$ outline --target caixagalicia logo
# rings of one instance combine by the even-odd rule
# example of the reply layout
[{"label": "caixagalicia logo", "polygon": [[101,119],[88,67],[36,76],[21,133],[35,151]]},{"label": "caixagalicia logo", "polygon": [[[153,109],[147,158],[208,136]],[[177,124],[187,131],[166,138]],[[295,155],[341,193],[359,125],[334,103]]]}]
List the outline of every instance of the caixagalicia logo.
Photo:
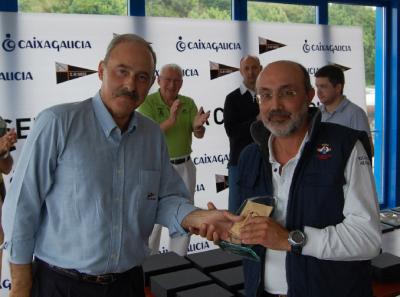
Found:
[{"label": "caixagalicia logo", "polygon": [[33,77],[32,72],[28,71],[8,71],[4,72],[0,71],[0,81],[20,81],[33,80]]},{"label": "caixagalicia logo", "polygon": [[321,52],[329,52],[333,54],[337,53],[338,52],[352,52],[351,45],[345,44],[323,43],[322,41],[314,43],[310,42],[306,39],[302,47],[304,53]]},{"label": "caixagalicia logo", "polygon": [[[308,72],[310,76],[314,76],[316,73],[320,68],[321,67],[306,67],[307,71]],[[335,66],[339,68],[344,72],[347,71],[351,69],[350,67],[335,63],[329,63],[327,64]]]},{"label": "caixagalicia logo", "polygon": [[[182,76],[185,77],[198,77],[200,76],[199,71],[197,68],[182,68]],[[158,69],[155,70],[157,78],[160,74],[160,70]]]},{"label": "caixagalicia logo", "polygon": [[209,50],[217,52],[222,51],[242,50],[242,47],[239,42],[235,41],[217,41],[201,40],[200,38],[196,40],[191,40],[185,41],[182,36],[179,36],[176,45],[176,51],[181,52],[192,50]]},{"label": "caixagalicia logo", "polygon": [[5,39],[1,42],[2,48],[5,52],[12,52],[18,49],[22,50],[33,49],[46,49],[55,50],[59,52],[63,50],[69,50],[73,49],[77,50],[84,49],[91,49],[92,47],[91,42],[87,40],[54,40],[42,39],[35,36],[28,39],[16,39],[12,38],[11,33],[7,33]]}]

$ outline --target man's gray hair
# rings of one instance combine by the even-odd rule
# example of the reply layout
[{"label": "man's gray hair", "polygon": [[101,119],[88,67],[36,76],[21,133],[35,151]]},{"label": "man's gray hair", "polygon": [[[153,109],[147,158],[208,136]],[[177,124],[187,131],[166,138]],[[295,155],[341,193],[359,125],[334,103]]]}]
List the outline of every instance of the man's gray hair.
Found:
[{"label": "man's gray hair", "polygon": [[166,64],[161,67],[159,76],[161,76],[164,71],[167,70],[171,69],[177,71],[180,75],[182,79],[183,75],[183,71],[181,67],[177,64],[173,63],[168,63],[170,64]]},{"label": "man's gray hair", "polygon": [[145,45],[151,54],[153,59],[154,65],[154,70],[155,70],[157,59],[156,60],[156,55],[151,45],[151,43],[147,42],[145,39],[138,35],[130,33],[126,33],[128,34],[123,34],[115,35],[113,39],[110,42],[107,48],[106,54],[103,62],[107,64],[109,58],[112,51],[118,44],[126,42],[136,42]]}]

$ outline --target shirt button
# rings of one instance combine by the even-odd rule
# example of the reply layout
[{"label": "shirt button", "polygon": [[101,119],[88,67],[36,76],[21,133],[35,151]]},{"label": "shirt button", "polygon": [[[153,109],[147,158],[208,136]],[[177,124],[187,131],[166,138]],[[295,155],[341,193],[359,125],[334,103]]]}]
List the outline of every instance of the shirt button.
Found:
[{"label": "shirt button", "polygon": [[276,168],[275,167],[274,172],[277,172],[278,169]]}]

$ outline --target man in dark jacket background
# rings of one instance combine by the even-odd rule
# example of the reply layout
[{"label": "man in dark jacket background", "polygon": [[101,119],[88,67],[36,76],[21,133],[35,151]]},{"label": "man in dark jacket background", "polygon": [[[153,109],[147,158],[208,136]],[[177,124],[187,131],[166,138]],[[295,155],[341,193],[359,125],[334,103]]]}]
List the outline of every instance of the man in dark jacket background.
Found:
[{"label": "man in dark jacket background", "polygon": [[258,57],[250,55],[245,55],[240,61],[240,71],[243,81],[238,88],[227,95],[224,105],[224,125],[226,133],[229,138],[230,149],[228,169],[229,181],[229,198],[228,207],[230,211],[234,212],[239,208],[240,204],[237,194],[237,188],[238,170],[237,165],[239,156],[244,147],[253,142],[250,133],[250,125],[258,118],[259,112],[259,107],[255,99],[255,85],[257,77],[262,68]]},{"label": "man in dark jacket background", "polygon": [[272,217],[251,217],[241,230],[241,243],[252,244],[262,259],[261,263],[250,261],[244,262],[246,296],[333,297],[372,297],[370,259],[378,254],[381,243],[378,208],[374,180],[371,169],[368,142],[365,133],[331,123],[321,123],[320,111],[308,107],[315,93],[310,83],[309,74],[303,66],[291,61],[278,61],[269,64],[261,72],[257,80],[256,88],[262,122],[253,125],[252,134],[256,143],[248,146],[242,153],[239,160],[239,194],[242,201],[249,197],[268,194],[276,197],[276,206]]}]

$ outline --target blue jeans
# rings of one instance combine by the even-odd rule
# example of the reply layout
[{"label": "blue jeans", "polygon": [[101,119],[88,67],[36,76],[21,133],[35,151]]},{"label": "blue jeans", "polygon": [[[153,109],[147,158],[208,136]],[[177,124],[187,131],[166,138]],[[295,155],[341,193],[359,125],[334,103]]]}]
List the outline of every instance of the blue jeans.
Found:
[{"label": "blue jeans", "polygon": [[238,184],[239,174],[238,166],[234,165],[230,165],[228,166],[228,170],[229,180],[228,178],[229,186],[229,193],[228,206],[228,210],[235,213],[240,206],[239,188]]}]

